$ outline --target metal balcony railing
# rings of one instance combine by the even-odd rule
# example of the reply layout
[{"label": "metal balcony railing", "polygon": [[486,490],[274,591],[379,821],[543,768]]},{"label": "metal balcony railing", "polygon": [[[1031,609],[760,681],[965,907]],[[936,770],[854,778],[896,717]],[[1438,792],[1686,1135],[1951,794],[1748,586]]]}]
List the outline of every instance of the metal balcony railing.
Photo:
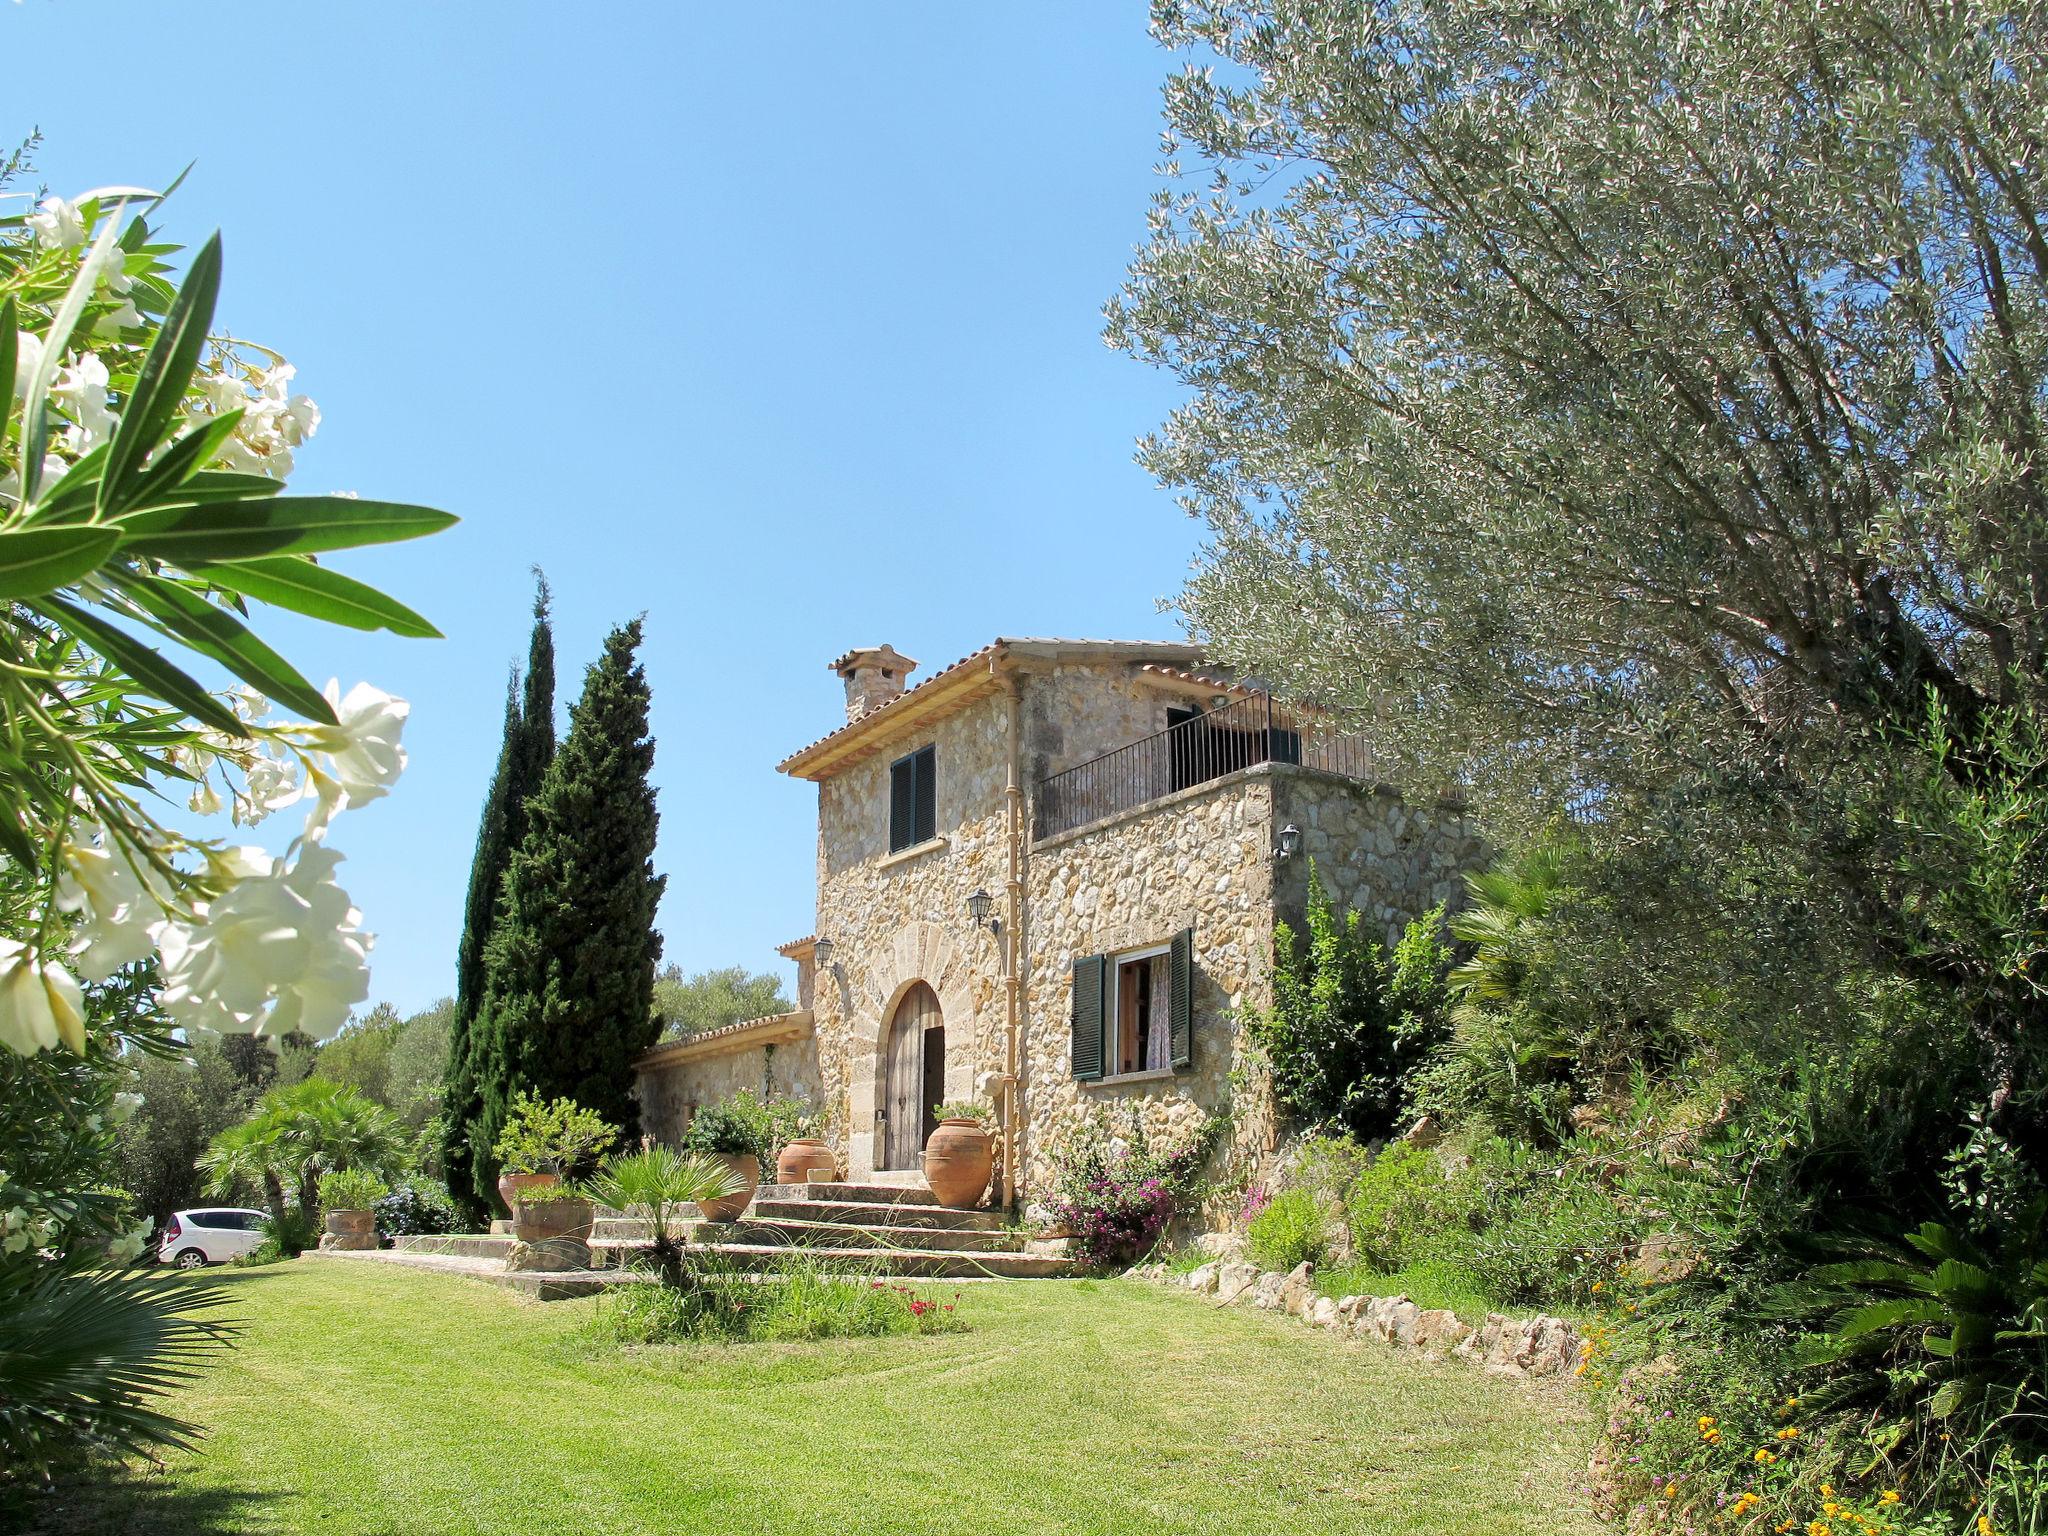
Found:
[{"label": "metal balcony railing", "polygon": [[1370,778],[1371,755],[1363,739],[1336,731],[1314,712],[1291,708],[1260,692],[1174,722],[1164,730],[1040,780],[1036,787],[1034,837],[1042,840],[1257,764],[1275,762],[1305,766],[1359,780]]}]

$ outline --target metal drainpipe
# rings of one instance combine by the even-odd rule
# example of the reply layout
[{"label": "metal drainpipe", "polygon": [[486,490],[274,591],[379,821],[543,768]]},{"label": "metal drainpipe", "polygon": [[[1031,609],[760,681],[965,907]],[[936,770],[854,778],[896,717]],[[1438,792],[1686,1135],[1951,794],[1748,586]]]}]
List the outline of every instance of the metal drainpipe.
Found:
[{"label": "metal drainpipe", "polygon": [[1003,1206],[1007,1210],[1014,1206],[1018,1187],[1018,1137],[1020,1045],[1022,998],[1018,959],[1024,900],[1024,797],[1022,784],[1021,697],[1017,675],[1005,671],[1002,680],[1006,698],[1007,766],[1005,793],[1008,823],[1008,872],[1001,960],[1006,997],[1006,1024],[1003,1132]]}]

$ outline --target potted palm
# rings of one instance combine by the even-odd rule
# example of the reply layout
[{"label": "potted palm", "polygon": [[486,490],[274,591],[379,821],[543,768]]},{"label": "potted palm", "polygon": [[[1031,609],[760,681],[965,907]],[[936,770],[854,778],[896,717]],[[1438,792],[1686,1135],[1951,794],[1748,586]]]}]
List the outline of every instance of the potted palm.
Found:
[{"label": "potted palm", "polygon": [[320,1205],[324,1215],[325,1234],[320,1241],[321,1248],[349,1250],[371,1249],[377,1246],[373,1206],[389,1192],[388,1183],[365,1169],[331,1170],[320,1177],[317,1186]]},{"label": "potted palm", "polygon": [[763,1128],[739,1106],[730,1102],[705,1106],[695,1114],[681,1139],[682,1150],[717,1160],[733,1177],[734,1189],[710,1199],[696,1201],[706,1221],[732,1222],[746,1210],[760,1181],[760,1161],[757,1153]]},{"label": "potted palm", "polygon": [[687,1207],[732,1196],[744,1187],[737,1173],[711,1155],[654,1145],[638,1152],[613,1156],[582,1189],[591,1200],[646,1221],[653,1235],[649,1253],[665,1285],[678,1288],[684,1286],[684,1221]]},{"label": "potted palm", "polygon": [[547,1101],[524,1091],[514,1099],[508,1119],[493,1149],[502,1170],[497,1189],[512,1213],[515,1238],[529,1244],[551,1237],[580,1236],[590,1230],[592,1203],[565,1182],[588,1170],[616,1138],[616,1132],[596,1114],[565,1097]]},{"label": "potted palm", "polygon": [[980,1104],[958,1103],[935,1105],[936,1128],[929,1139],[923,1157],[926,1182],[940,1206],[970,1208],[979,1206],[988,1188],[993,1168],[993,1112]]}]

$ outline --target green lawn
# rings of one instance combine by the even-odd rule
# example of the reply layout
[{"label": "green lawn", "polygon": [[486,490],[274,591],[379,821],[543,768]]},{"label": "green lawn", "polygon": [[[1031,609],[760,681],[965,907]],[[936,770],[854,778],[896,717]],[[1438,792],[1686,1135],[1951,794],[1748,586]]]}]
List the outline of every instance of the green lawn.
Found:
[{"label": "green lawn", "polygon": [[226,1275],[248,1331],[232,1357],[176,1405],[212,1431],[201,1452],[133,1484],[68,1496],[39,1530],[119,1533],[296,1532],[505,1536],[561,1532],[868,1536],[872,1533],[1215,1533],[1512,1532],[1559,1536],[1594,1530],[1581,1493],[1590,1427],[1568,1389],[1521,1385],[1310,1331],[1294,1321],[1133,1282],[1027,1282],[969,1287],[960,1304],[971,1330],[957,1335],[791,1345],[710,1345],[607,1356],[577,1335],[593,1301],[539,1305],[469,1280],[379,1266],[309,1261]]}]

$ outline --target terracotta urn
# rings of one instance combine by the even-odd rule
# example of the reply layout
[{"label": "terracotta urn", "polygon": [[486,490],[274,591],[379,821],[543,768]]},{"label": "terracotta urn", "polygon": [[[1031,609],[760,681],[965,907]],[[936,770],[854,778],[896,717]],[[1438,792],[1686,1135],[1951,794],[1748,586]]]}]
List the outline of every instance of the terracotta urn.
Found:
[{"label": "terracotta urn", "polygon": [[548,1173],[507,1173],[500,1176],[496,1186],[501,1200],[508,1211],[515,1210],[519,1192],[525,1189],[554,1187],[561,1182],[559,1175]]},{"label": "terracotta urn", "polygon": [[513,1205],[513,1235],[518,1241],[529,1245],[555,1238],[587,1239],[592,1229],[594,1212],[593,1203],[587,1199],[573,1197],[541,1200],[516,1200]]},{"label": "terracotta urn", "polygon": [[941,1120],[929,1139],[923,1157],[926,1182],[940,1206],[970,1208],[979,1206],[988,1188],[993,1164],[993,1138],[977,1119],[962,1117]]},{"label": "terracotta urn", "polygon": [[715,1160],[724,1165],[743,1181],[742,1187],[734,1193],[716,1200],[697,1203],[705,1221],[729,1222],[737,1219],[748,1207],[758,1186],[760,1170],[758,1159],[751,1153],[714,1153]]},{"label": "terracotta urn", "polygon": [[822,1138],[805,1137],[792,1140],[779,1153],[776,1168],[777,1183],[788,1185],[801,1185],[808,1182],[812,1173],[822,1173],[829,1178],[836,1170],[836,1158]]}]

